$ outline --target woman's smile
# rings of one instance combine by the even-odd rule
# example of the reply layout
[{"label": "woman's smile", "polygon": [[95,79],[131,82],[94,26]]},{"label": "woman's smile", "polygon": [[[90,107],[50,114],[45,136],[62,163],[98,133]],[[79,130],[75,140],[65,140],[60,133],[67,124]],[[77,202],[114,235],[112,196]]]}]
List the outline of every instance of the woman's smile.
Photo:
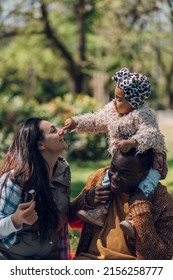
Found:
[{"label": "woman's smile", "polygon": [[59,139],[59,142],[65,142],[64,136],[63,138]]}]

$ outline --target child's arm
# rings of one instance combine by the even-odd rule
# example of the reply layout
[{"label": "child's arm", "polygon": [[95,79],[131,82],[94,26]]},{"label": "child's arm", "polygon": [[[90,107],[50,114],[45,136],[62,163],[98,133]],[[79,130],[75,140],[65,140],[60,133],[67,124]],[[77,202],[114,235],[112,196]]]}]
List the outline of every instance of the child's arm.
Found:
[{"label": "child's arm", "polygon": [[82,115],[72,117],[72,118],[66,120],[65,123],[64,130],[71,130],[76,129],[76,131],[85,132],[97,133],[100,132],[106,132],[108,131],[107,124],[108,115],[110,115],[113,110],[114,112],[114,106],[112,102],[110,102],[102,109],[96,112],[92,113],[86,113]]}]

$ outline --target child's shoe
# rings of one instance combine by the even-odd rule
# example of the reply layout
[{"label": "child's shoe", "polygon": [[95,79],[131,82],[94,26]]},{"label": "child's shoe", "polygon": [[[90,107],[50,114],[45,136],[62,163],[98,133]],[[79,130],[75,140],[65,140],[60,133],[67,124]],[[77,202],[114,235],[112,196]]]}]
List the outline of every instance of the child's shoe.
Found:
[{"label": "child's shoe", "polygon": [[136,235],[134,227],[133,222],[132,220],[125,220],[121,222],[120,223],[120,227],[124,233],[133,238],[135,238],[135,234]]},{"label": "child's shoe", "polygon": [[99,225],[97,226],[103,227],[105,220],[105,215],[106,215],[108,211],[105,207],[105,206],[102,205],[94,209],[90,210],[80,210],[77,212],[77,216],[82,220],[90,224]]}]

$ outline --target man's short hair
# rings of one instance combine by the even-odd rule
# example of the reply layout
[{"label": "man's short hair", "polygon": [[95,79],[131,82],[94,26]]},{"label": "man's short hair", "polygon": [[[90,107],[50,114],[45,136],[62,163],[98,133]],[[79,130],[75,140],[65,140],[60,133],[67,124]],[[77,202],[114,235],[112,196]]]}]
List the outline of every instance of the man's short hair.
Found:
[{"label": "man's short hair", "polygon": [[127,153],[119,152],[122,154],[128,157],[129,156],[134,156],[138,158],[141,164],[141,167],[145,169],[146,170],[150,170],[152,167],[154,158],[154,154],[153,149],[149,149],[146,151],[142,153],[138,153],[136,149],[137,148],[134,148],[130,149]]}]

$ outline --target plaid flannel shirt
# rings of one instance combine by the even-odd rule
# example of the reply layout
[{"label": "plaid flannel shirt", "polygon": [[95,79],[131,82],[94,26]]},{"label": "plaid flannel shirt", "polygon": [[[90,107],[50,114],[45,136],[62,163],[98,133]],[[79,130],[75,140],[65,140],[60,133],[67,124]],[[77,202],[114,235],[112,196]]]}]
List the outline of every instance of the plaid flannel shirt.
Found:
[{"label": "plaid flannel shirt", "polygon": [[6,177],[5,173],[0,179],[0,194],[1,192],[0,201],[0,238],[6,248],[9,248],[15,243],[17,231],[21,230],[22,226],[21,227],[17,229],[15,228],[11,219],[11,216],[16,210],[21,201],[21,188],[17,185],[13,183],[8,179],[6,183],[6,187],[2,187],[4,183]]},{"label": "plaid flannel shirt", "polygon": [[[14,226],[11,220],[11,216],[16,210],[18,206],[21,202],[21,188],[17,185],[8,180],[4,183],[7,185],[3,188],[2,187],[6,177],[5,173],[0,179],[0,234],[0,238],[6,248],[10,248],[14,244],[16,240],[16,235],[18,230],[22,230],[22,226],[17,230]],[[65,260],[70,259],[70,242],[68,232],[68,220],[66,220],[62,229],[59,234],[59,241],[53,245],[56,259]],[[59,159],[59,164],[57,169],[60,170],[58,174],[54,174],[52,185],[54,186],[54,182],[60,183],[65,180],[64,175],[61,179],[60,175],[65,173],[67,178],[66,180],[67,186],[70,184],[69,177],[70,179],[69,169],[68,165],[64,167],[63,173],[60,167],[61,163]],[[50,240],[51,242],[51,235]]]},{"label": "plaid flannel shirt", "polygon": [[[6,185],[6,187],[2,188],[2,186],[4,182],[6,176],[4,174],[0,179],[0,190],[1,194],[0,199],[0,238],[6,248],[10,248],[15,242],[16,240],[17,230],[21,230],[22,226],[18,229],[15,228],[11,219],[11,214],[13,214],[16,210],[18,206],[21,202],[21,188],[17,185],[13,183],[9,180],[7,180]],[[55,254],[58,259],[62,260],[66,260],[70,259],[70,242],[68,232],[68,223],[66,222],[60,234],[59,241],[56,247],[56,252]]]},{"label": "plaid flannel shirt", "polygon": [[65,223],[63,230],[62,229],[61,234],[59,238],[58,246],[56,251],[58,256],[58,259],[62,260],[66,260],[70,259],[70,241],[68,233],[68,223]]}]

